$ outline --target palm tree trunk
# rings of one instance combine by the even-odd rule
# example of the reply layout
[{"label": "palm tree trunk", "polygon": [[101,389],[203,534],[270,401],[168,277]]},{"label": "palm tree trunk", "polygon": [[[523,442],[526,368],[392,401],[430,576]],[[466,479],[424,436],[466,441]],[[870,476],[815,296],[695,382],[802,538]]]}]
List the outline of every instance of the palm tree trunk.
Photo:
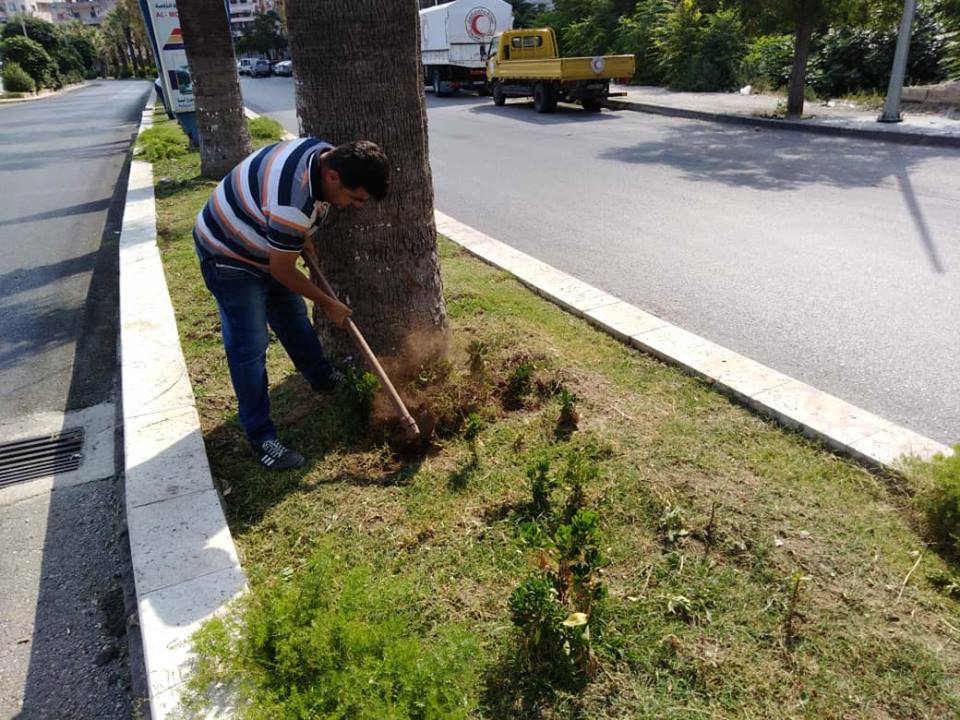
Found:
[{"label": "palm tree trunk", "polygon": [[[318,232],[316,243],[321,268],[341,299],[353,308],[355,320],[377,354],[400,358],[405,369],[417,370],[419,364],[445,354],[446,319],[437,252],[431,172],[428,159],[426,114],[419,54],[419,22],[417,0],[352,0],[349,11],[333,0],[287,0],[286,11],[290,50],[295,69],[297,109],[302,133],[336,144],[358,139],[372,140],[381,146],[389,158],[392,171],[390,192],[382,202],[369,201],[361,210],[331,211],[332,224]],[[320,319],[316,324],[332,356],[356,355],[346,334]]]},{"label": "palm tree trunk", "polygon": [[200,138],[201,172],[204,176],[220,179],[234,168],[251,150],[250,141],[237,74],[236,63],[225,6],[222,0],[178,0],[178,6],[184,44],[190,69]]},{"label": "palm tree trunk", "polygon": [[798,119],[802,117],[805,97],[806,73],[811,37],[815,22],[818,0],[799,0],[796,25],[795,52],[789,86],[787,113],[787,118]]}]

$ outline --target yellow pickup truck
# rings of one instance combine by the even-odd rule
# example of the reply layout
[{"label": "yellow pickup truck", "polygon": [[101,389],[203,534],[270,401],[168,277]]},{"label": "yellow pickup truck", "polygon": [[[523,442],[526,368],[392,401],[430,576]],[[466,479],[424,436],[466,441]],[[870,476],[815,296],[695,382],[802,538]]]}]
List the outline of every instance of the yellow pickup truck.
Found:
[{"label": "yellow pickup truck", "polygon": [[558,101],[580,102],[585,110],[598,111],[609,94],[610,78],[629,78],[635,73],[635,57],[631,55],[617,55],[565,58],[560,58],[555,32],[550,28],[505,31],[492,39],[487,52],[487,78],[490,92],[496,105],[502,106],[508,97],[533,97],[535,111],[542,113],[554,112]]}]

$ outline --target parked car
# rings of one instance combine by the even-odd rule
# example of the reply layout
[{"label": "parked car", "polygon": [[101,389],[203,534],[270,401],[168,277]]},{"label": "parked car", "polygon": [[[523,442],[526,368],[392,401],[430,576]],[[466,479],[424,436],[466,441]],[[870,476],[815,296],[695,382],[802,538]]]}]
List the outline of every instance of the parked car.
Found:
[{"label": "parked car", "polygon": [[274,74],[278,76],[292,76],[293,73],[291,60],[284,60],[276,63],[273,68]]},{"label": "parked car", "polygon": [[269,61],[264,58],[242,58],[238,63],[238,75],[248,75],[252,77],[262,77],[269,76],[271,72]]}]

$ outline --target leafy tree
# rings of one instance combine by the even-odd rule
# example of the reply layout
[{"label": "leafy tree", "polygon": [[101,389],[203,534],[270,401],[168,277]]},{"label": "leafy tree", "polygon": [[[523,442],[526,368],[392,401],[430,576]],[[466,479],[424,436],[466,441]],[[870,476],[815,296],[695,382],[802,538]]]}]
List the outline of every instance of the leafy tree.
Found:
[{"label": "leafy tree", "polygon": [[43,47],[37,42],[21,35],[6,38],[0,45],[0,49],[4,62],[13,62],[20,66],[33,80],[38,89],[45,86],[51,86],[56,82],[57,74],[57,65]]},{"label": "leafy tree", "polygon": [[699,90],[700,59],[703,35],[704,19],[694,0],[680,0],[655,30],[655,44],[661,73],[669,86],[678,90]]},{"label": "leafy tree", "polygon": [[25,26],[28,38],[38,43],[51,57],[60,45],[60,36],[56,26],[52,23],[36,17],[16,15],[9,18],[8,22],[4,26],[1,34],[3,39],[15,37],[23,37],[23,30]]},{"label": "leafy tree", "polygon": [[739,87],[742,79],[742,65],[747,49],[743,26],[737,10],[729,9],[716,12],[708,17],[704,28],[699,60],[701,89],[709,91],[733,90]]},{"label": "leafy tree", "polygon": [[633,53],[636,57],[636,72],[634,80],[642,84],[659,84],[664,81],[655,39],[656,29],[663,24],[664,19],[673,7],[673,0],[638,0],[633,15],[620,17],[614,36],[613,51],[620,53]]},{"label": "leafy tree", "polygon": [[244,31],[247,47],[271,58],[275,57],[277,52],[285,50],[287,46],[287,40],[282,31],[282,25],[279,15],[273,11],[264,12],[258,9],[253,20]]}]

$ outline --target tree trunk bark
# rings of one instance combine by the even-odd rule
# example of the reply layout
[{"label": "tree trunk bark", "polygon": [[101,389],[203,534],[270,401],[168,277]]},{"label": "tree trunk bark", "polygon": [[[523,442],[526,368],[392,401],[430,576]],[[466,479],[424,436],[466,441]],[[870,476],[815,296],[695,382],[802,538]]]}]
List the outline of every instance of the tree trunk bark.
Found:
[{"label": "tree trunk bark", "polygon": [[810,43],[815,20],[818,0],[799,0],[796,26],[795,49],[793,65],[790,79],[787,110],[787,117],[793,119],[802,118],[805,96],[806,74]]},{"label": "tree trunk bark", "polygon": [[204,176],[219,179],[228,173],[251,152],[250,138],[243,107],[238,78],[233,44],[224,2],[220,0],[179,0],[177,4],[185,48],[190,69],[200,138],[201,172]]},{"label": "tree trunk bark", "polygon": [[[336,145],[361,138],[380,144],[391,162],[391,188],[382,203],[370,199],[361,210],[330,211],[330,225],[320,230],[315,239],[320,267],[342,300],[354,309],[354,319],[376,354],[397,358],[394,372],[416,371],[422,363],[442,357],[446,349],[446,319],[437,251],[431,171],[428,158],[426,113],[419,54],[419,21],[417,0],[354,0],[347,12],[334,0],[287,0],[286,11],[290,50],[295,70],[297,108],[301,132]],[[357,355],[346,334],[315,315],[315,322],[331,356]]]},{"label": "tree trunk bark", "polygon": [[138,75],[142,74],[142,67],[138,56],[135,50],[133,40],[133,34],[131,28],[125,26],[124,31],[127,52],[132,62],[134,74]]}]

